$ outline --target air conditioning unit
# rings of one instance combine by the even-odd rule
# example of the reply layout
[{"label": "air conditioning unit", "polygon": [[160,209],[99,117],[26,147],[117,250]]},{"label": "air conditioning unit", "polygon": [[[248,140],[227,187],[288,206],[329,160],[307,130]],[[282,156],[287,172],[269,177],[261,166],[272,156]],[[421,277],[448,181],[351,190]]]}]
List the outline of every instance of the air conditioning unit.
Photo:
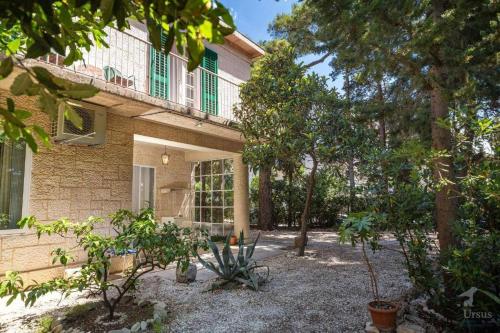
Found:
[{"label": "air conditioning unit", "polygon": [[76,126],[68,119],[64,118],[64,110],[58,110],[57,119],[52,122],[52,136],[55,142],[68,144],[89,145],[97,145],[104,144],[105,140],[106,124],[106,112],[104,108],[92,104],[80,102],[75,102],[73,108],[79,114],[82,119],[82,125],[81,129]]}]

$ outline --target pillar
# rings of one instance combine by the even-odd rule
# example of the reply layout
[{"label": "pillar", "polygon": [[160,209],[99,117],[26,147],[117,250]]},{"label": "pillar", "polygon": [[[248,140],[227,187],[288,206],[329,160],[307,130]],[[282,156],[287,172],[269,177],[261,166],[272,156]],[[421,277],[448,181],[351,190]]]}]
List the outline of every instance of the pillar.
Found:
[{"label": "pillar", "polygon": [[236,155],[233,160],[234,176],[234,234],[239,237],[240,231],[243,231],[244,237],[247,238],[250,236],[249,213],[249,181],[248,166],[244,164],[241,155]]}]

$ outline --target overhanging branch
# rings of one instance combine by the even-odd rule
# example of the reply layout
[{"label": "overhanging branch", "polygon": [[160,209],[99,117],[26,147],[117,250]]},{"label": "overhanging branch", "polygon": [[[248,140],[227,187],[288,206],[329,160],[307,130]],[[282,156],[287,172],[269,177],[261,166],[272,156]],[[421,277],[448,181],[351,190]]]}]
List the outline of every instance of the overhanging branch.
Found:
[{"label": "overhanging branch", "polygon": [[320,58],[304,66],[307,69],[323,62],[330,56],[333,55],[334,52],[328,52]]}]

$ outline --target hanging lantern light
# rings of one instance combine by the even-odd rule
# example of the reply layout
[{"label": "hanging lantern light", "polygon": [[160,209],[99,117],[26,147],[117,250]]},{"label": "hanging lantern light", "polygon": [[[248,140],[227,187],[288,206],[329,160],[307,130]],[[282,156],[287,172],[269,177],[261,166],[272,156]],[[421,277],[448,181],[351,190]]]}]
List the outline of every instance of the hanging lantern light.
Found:
[{"label": "hanging lantern light", "polygon": [[165,151],[161,156],[161,160],[163,165],[168,165],[170,155],[167,152],[167,148],[165,145]]}]

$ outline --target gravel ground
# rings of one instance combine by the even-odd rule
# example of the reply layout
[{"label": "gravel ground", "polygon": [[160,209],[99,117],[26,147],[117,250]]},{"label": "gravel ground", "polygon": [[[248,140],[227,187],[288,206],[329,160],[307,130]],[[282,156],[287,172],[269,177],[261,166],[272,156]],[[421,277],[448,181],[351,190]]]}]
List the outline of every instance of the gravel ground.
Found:
[{"label": "gravel ground", "polygon": [[[371,299],[368,276],[359,248],[354,249],[349,245],[339,245],[337,234],[332,232],[311,232],[306,257],[299,258],[291,250],[282,255],[260,261],[271,268],[271,281],[259,292],[243,289],[212,292],[199,292],[207,289],[211,283],[207,282],[183,287],[173,283],[161,283],[161,279],[157,276],[150,277],[150,286],[156,286],[141,295],[146,298],[158,297],[168,301],[175,319],[170,324],[171,332],[364,332],[365,323],[369,320],[367,304]],[[402,265],[402,257],[396,252],[387,250],[371,256],[379,278],[380,295],[387,299],[398,300],[411,286]],[[288,247],[297,233],[283,232],[264,233],[263,242],[278,242]],[[385,239],[384,246],[395,247],[395,241]]]},{"label": "gravel ground", "polygon": [[[214,281],[197,282],[187,285],[178,284],[165,277],[164,272],[154,273],[145,277],[137,294],[138,299],[161,300],[168,304],[170,316],[169,331],[175,332],[364,332],[365,323],[369,320],[367,304],[371,299],[371,295],[367,271],[361,256],[360,248],[353,248],[349,245],[339,245],[337,233],[324,231],[309,232],[309,243],[305,257],[297,257],[294,250],[282,251],[280,255],[264,259],[259,262],[269,266],[271,280],[258,292],[245,289],[219,290],[214,292],[206,291]],[[78,294],[74,294],[61,302],[56,295],[47,296],[31,309],[24,309],[19,302],[8,308],[3,306],[5,301],[0,301],[0,332],[27,332],[26,324],[33,321],[35,317],[56,308],[89,301]],[[385,299],[398,300],[411,286],[402,264],[402,257],[395,251],[384,250],[370,256],[378,274],[380,295]],[[282,248],[289,248],[296,234],[292,232],[269,232],[262,234],[262,243],[278,245]],[[396,248],[395,240],[387,239],[382,242],[387,247]]]}]

